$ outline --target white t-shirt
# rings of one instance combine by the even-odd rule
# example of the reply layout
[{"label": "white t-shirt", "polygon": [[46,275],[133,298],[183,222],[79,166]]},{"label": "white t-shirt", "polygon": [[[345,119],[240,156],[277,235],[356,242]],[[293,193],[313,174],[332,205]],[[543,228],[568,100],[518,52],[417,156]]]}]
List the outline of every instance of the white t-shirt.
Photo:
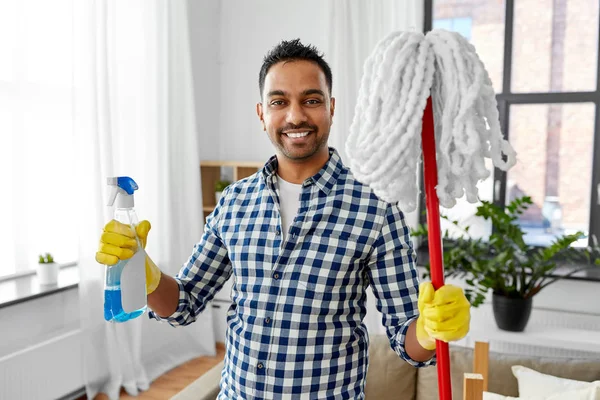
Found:
[{"label": "white t-shirt", "polygon": [[289,228],[298,212],[300,204],[300,196],[302,189],[302,184],[296,184],[285,181],[277,175],[277,182],[279,191],[280,209],[282,225],[283,240],[286,240]]}]

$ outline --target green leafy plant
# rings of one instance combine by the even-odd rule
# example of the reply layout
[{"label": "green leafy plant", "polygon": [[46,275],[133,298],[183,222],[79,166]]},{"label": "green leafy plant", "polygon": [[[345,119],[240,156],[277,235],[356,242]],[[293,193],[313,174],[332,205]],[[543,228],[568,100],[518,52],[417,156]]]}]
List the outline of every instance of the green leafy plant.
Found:
[{"label": "green leafy plant", "polygon": [[220,180],[216,182],[215,187],[215,191],[217,192],[221,192],[228,186],[233,183],[227,180]]},{"label": "green leafy plant", "polygon": [[[582,232],[558,236],[549,247],[535,247],[527,244],[524,239],[525,233],[517,223],[519,216],[533,203],[530,197],[524,196],[514,200],[504,208],[485,201],[478,207],[475,215],[492,222],[492,232],[485,242],[482,238],[473,239],[469,233],[470,226],[460,226],[459,222],[442,216],[462,232],[458,238],[451,238],[447,229],[443,236],[443,246],[444,272],[446,278],[456,277],[464,279],[468,286],[465,290],[465,294],[474,308],[484,302],[486,293],[491,289],[495,294],[513,298],[529,298],[539,293],[542,289],[558,280],[589,268],[595,264],[600,266],[600,252],[595,237],[593,245],[585,248],[572,248],[572,244],[585,236]],[[559,261],[571,261],[575,266],[563,275],[554,274],[560,265]],[[412,231],[411,236],[427,239],[427,225],[421,225]],[[426,263],[426,276],[430,277],[430,264]]]},{"label": "green leafy plant", "polygon": [[54,259],[52,255],[49,253],[45,253],[45,255],[39,255],[39,260],[37,261],[41,264],[47,264],[54,263]]}]

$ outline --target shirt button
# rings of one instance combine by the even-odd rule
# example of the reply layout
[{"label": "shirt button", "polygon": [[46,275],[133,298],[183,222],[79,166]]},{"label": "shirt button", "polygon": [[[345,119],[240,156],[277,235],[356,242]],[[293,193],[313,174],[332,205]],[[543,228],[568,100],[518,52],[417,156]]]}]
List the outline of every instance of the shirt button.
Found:
[{"label": "shirt button", "polygon": [[273,278],[277,280],[278,278],[279,280],[279,274],[278,273],[274,273],[273,276]]},{"label": "shirt button", "polygon": [[279,236],[281,232],[280,233],[280,229],[277,228],[275,231],[275,233],[278,237]]},{"label": "shirt button", "polygon": [[268,316],[266,319],[265,317],[265,323],[268,324],[269,324],[271,320],[270,319]]},{"label": "shirt button", "polygon": [[263,363],[258,363],[257,367],[259,368],[257,369],[262,369],[264,367]]}]

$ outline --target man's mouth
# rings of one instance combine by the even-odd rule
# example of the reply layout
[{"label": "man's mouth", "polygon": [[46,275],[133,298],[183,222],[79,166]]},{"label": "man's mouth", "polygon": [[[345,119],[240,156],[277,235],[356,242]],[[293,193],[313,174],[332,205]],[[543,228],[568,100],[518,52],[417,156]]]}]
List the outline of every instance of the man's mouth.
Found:
[{"label": "man's mouth", "polygon": [[299,139],[308,136],[308,133],[309,135],[310,131],[304,131],[302,132],[284,132],[284,135],[288,136],[290,138],[295,139]]}]

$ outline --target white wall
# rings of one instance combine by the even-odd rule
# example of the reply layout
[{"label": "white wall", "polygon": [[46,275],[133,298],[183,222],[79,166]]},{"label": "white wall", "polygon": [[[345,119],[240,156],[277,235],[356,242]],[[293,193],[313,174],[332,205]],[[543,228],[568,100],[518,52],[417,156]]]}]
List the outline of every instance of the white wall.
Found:
[{"label": "white wall", "polygon": [[220,117],[220,140],[219,155],[220,159],[244,160],[265,162],[275,151],[266,134],[262,129],[255,111],[256,103],[260,101],[258,85],[258,76],[264,55],[281,40],[300,38],[303,43],[315,45],[321,52],[326,52],[327,38],[327,24],[326,19],[327,1],[317,0],[255,0],[251,1],[237,0],[225,0],[221,2],[220,51],[220,85],[221,100],[219,113]]},{"label": "white wall", "polygon": [[188,2],[190,41],[194,86],[197,132],[201,139],[199,143],[199,152],[201,160],[215,159],[215,151],[220,148],[220,125],[219,110],[221,106],[220,71],[219,51],[220,47],[220,10],[221,2],[217,0],[192,0]]}]

